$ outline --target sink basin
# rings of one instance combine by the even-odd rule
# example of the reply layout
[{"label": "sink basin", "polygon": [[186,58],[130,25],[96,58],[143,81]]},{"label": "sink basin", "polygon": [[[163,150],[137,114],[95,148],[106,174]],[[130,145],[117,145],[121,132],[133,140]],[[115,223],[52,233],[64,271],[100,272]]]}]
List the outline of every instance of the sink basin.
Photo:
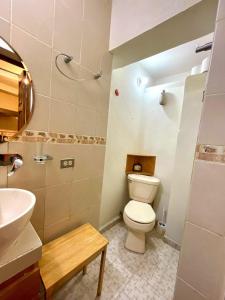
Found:
[{"label": "sink basin", "polygon": [[20,189],[6,188],[2,188],[0,191],[0,254],[4,253],[7,248],[14,242],[23,230],[28,223],[32,215],[33,210],[36,200],[36,198],[34,194],[28,191]]}]

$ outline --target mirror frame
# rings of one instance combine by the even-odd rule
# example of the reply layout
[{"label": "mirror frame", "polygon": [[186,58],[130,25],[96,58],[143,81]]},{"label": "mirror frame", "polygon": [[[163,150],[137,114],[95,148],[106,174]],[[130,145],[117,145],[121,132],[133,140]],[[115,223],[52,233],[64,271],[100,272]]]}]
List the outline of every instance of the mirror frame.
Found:
[{"label": "mirror frame", "polygon": [[[34,85],[30,72],[27,67],[23,60],[16,50],[15,50],[13,46],[11,46],[7,40],[4,37],[0,36],[0,40],[1,39],[12,49],[14,53],[20,60],[20,66],[24,68],[24,69],[27,73],[27,75],[29,78],[30,79],[29,84],[31,89],[32,95],[32,99],[33,101],[29,116],[26,123],[13,135],[9,137],[8,136],[6,141],[5,139],[5,137],[6,136],[2,135],[2,132],[0,128],[0,145],[11,141],[21,134],[29,124],[34,112],[35,104],[35,92]],[[9,57],[9,63],[13,63],[12,62]],[[0,60],[1,58],[1,53],[0,55]],[[15,59],[14,61],[16,61]],[[19,60],[18,61],[19,63]],[[19,64],[18,65],[19,67]],[[4,131],[3,132],[4,134]]]}]

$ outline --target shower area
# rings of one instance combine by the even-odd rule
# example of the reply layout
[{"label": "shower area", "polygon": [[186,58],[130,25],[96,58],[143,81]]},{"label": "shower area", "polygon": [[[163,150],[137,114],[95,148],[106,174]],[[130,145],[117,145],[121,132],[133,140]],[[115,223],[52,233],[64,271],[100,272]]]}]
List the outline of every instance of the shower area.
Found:
[{"label": "shower area", "polygon": [[202,102],[210,55],[211,42],[213,38],[213,33],[201,38],[176,47],[124,67],[113,70],[112,76],[106,152],[101,209],[101,226],[116,221],[128,201],[127,182],[125,171],[126,158],[127,154],[156,155],[155,176],[161,180],[161,185],[153,206],[157,216],[157,220],[166,225],[165,240],[179,249],[181,244],[188,199],[194,157],[196,150],[197,135],[199,126],[202,107]]}]

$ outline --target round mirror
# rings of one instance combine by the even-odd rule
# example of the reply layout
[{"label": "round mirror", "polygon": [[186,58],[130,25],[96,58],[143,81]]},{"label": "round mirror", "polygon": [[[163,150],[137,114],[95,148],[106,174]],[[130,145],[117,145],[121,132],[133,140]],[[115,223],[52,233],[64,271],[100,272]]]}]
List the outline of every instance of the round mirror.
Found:
[{"label": "round mirror", "polygon": [[24,63],[21,58],[18,54],[4,39],[0,37],[0,144],[8,141],[20,133],[27,125],[31,118],[34,106],[34,94],[32,80],[30,75]]}]

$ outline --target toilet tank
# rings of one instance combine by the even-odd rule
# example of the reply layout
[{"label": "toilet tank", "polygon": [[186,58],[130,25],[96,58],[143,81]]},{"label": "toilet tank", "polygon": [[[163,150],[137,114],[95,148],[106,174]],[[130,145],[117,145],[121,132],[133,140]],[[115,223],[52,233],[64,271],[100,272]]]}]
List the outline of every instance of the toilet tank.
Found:
[{"label": "toilet tank", "polygon": [[128,181],[129,195],[130,199],[147,203],[152,203],[156,195],[160,182],[161,181],[157,178],[152,176],[139,175],[135,174],[129,174],[128,177]]}]

